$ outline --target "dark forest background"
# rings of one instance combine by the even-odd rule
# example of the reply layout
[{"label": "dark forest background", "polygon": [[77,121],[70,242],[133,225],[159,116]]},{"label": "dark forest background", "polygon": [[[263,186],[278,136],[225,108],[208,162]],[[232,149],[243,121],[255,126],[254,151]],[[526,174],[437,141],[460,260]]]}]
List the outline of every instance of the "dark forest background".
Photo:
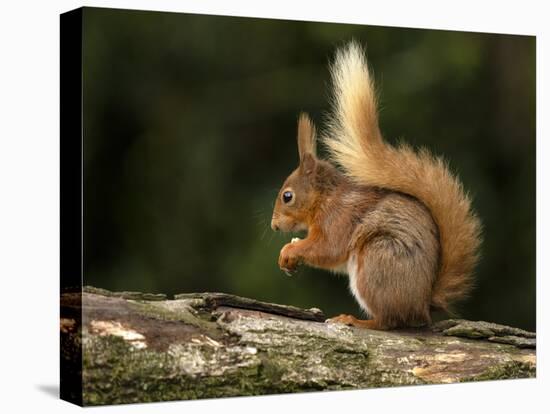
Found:
[{"label": "dark forest background", "polygon": [[306,22],[86,8],[84,12],[84,283],[108,289],[174,293],[197,291],[219,291],[303,307],[321,307],[328,315],[360,312],[347,288],[347,278],[303,267],[296,276],[289,278],[277,268],[278,251],[292,236],[273,233],[269,227],[273,201],[284,178],[297,165],[295,126],[298,112],[305,109],[319,124],[328,110],[328,64],[336,47],[353,38],[367,45],[368,56],[380,91],[380,127],[390,143],[401,139],[444,155],[474,197],[474,205],[484,224],[484,241],[475,294],[458,308],[461,316],[535,329],[535,37]]}]

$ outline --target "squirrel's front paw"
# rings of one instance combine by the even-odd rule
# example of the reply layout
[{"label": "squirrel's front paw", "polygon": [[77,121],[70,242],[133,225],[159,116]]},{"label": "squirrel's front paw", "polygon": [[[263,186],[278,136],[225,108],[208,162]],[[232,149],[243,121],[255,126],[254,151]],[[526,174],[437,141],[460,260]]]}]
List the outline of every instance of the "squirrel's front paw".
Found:
[{"label": "squirrel's front paw", "polygon": [[295,251],[293,244],[289,243],[284,246],[281,250],[278,263],[281,270],[282,270],[288,274],[296,271],[297,266],[298,267],[300,260],[298,256]]}]

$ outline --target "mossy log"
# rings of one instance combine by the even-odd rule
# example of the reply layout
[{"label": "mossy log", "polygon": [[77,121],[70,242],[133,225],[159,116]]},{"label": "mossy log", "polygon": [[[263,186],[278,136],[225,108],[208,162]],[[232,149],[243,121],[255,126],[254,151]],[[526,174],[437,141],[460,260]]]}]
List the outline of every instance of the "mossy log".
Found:
[{"label": "mossy log", "polygon": [[182,294],[169,301],[165,296],[126,292],[116,293],[94,288],[85,288],[84,293],[63,293],[61,299],[62,364],[73,365],[74,378],[78,378],[82,362],[82,404],[93,405],[330,390],[338,390],[420,384],[449,383],[468,381],[534,377],[536,369],[535,334],[518,329],[490,323],[448,319],[430,328],[392,331],[374,331],[325,322],[325,315],[318,309],[305,310],[290,306],[271,304],[219,293]]}]

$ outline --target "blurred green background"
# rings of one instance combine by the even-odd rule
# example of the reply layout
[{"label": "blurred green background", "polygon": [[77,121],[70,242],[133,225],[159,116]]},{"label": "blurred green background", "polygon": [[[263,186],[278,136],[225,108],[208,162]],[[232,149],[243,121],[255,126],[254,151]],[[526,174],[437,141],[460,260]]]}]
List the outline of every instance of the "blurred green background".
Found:
[{"label": "blurred green background", "polygon": [[319,125],[328,110],[329,76],[327,65],[336,47],[353,38],[366,45],[380,94],[380,127],[390,143],[402,139],[444,155],[474,197],[474,206],[484,222],[484,241],[475,294],[458,308],[461,316],[535,329],[535,41],[534,37],[167,13],[84,8],[84,283],[108,289],[174,293],[197,291],[222,291],[269,301],[323,309],[328,315],[361,312],[347,288],[347,278],[303,267],[295,277],[288,277],[277,268],[278,251],[292,236],[273,233],[269,227],[273,201],[282,182],[297,163],[295,128],[298,111],[307,110]]}]

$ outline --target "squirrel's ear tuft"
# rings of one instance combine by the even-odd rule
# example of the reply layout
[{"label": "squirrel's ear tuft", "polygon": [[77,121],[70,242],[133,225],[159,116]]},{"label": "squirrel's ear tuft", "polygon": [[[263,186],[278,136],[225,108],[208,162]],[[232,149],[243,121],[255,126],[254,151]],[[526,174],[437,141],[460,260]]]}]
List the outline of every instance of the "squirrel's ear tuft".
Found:
[{"label": "squirrel's ear tuft", "polygon": [[305,155],[309,154],[315,158],[316,158],[316,133],[314,124],[306,113],[301,113],[298,120],[298,136],[297,136],[299,156],[300,158],[300,163],[302,163]]}]

